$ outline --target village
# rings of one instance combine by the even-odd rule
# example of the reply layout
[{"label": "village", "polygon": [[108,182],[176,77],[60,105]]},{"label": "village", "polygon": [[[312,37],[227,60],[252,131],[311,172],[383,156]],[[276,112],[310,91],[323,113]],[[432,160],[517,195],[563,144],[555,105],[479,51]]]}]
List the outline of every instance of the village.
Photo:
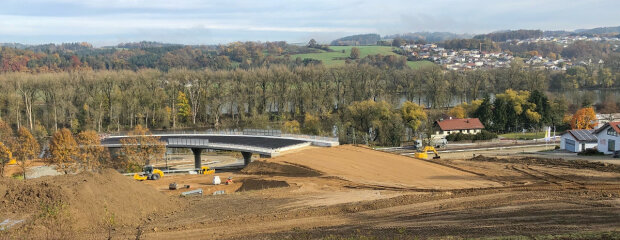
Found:
[{"label": "village", "polygon": [[[424,60],[431,61],[442,66],[446,69],[455,71],[460,70],[487,69],[500,68],[509,66],[510,62],[517,58],[509,52],[496,52],[482,51],[482,43],[480,49],[447,49],[439,46],[433,43],[425,44],[407,44],[399,47],[408,57],[420,60]],[[577,65],[586,66],[595,63],[602,64],[604,60],[594,60],[573,62],[571,59],[562,57],[550,58],[547,56],[535,55],[528,58],[518,58],[533,69],[541,70],[564,71],[572,66]],[[545,42],[553,43],[561,45],[565,47],[577,41],[610,42],[615,43],[614,48],[618,48],[618,44],[620,40],[618,37],[599,37],[577,36],[566,36],[564,37],[549,37],[533,38],[521,40],[507,40],[506,43],[518,45]]]}]

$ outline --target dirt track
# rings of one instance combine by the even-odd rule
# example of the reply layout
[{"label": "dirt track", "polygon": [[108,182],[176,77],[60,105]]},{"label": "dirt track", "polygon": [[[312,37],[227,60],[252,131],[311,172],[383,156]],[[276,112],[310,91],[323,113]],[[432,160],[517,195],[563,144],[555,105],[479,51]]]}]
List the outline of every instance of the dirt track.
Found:
[{"label": "dirt track", "polygon": [[[311,148],[277,158],[254,162],[242,172],[218,172],[219,177],[234,176],[235,184],[226,186],[210,186],[211,176],[169,176],[157,182],[138,183],[151,185],[170,196],[171,200],[179,201],[172,210],[152,218],[142,218],[139,222],[142,239],[307,239],[343,237],[358,238],[368,237],[406,239],[455,236],[460,237],[521,236],[592,232],[577,238],[598,239],[618,238],[620,229],[620,171],[595,165],[532,159],[510,159],[478,158],[470,160],[448,160],[422,161],[367,149],[347,146],[332,149]],[[170,180],[214,191],[220,188],[227,190],[227,195],[179,198],[177,193],[165,189]],[[134,239],[138,231],[134,225],[120,226],[113,230],[114,239]],[[103,229],[92,228],[76,233],[82,240],[106,234]],[[377,166],[399,164],[401,169]],[[376,178],[391,171],[390,177]],[[245,183],[248,191],[239,191]],[[440,187],[432,188],[435,181]],[[452,176],[438,178],[432,176]]]}]

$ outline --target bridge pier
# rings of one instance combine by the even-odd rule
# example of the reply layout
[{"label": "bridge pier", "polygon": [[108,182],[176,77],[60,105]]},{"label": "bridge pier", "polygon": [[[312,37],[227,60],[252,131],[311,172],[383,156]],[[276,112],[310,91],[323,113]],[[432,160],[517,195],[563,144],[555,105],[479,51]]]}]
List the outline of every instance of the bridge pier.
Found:
[{"label": "bridge pier", "polygon": [[247,165],[251,162],[252,153],[250,152],[241,152],[244,159],[244,165],[248,166]]},{"label": "bridge pier", "polygon": [[203,150],[204,149],[198,148],[191,148],[192,153],[193,151],[195,164],[195,169],[200,170],[201,168],[201,154]]}]

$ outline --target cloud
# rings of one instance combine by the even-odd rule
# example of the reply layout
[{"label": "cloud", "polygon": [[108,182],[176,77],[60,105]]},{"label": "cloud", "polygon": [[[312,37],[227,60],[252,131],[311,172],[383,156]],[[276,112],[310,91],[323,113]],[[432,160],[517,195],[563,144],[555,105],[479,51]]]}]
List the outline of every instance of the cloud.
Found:
[{"label": "cloud", "polygon": [[177,42],[208,41],[202,43],[221,43],[217,41],[281,39],[274,40],[305,41],[311,36],[327,40],[344,35],[373,32],[387,34],[421,31],[449,31],[459,33],[478,33],[506,29],[570,29],[601,26],[620,25],[620,16],[616,13],[620,6],[620,1],[614,0],[571,1],[553,0],[528,0],[512,1],[478,0],[463,1],[459,0],[395,0],[373,1],[345,0],[302,0],[296,1],[280,0],[123,0],[4,0],[0,9],[0,42],[9,40],[28,41],[55,41],[61,40],[78,41],[101,38],[105,41],[148,38],[176,35],[170,38]]}]

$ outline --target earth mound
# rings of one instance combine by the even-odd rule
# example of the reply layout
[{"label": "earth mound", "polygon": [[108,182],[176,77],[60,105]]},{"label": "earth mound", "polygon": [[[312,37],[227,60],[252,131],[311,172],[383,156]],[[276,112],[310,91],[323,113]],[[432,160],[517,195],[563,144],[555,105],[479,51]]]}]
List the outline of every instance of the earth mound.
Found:
[{"label": "earth mound", "polygon": [[285,181],[271,180],[267,180],[257,179],[249,178],[251,179],[247,179],[243,180],[242,186],[236,191],[239,192],[255,190],[261,190],[273,188],[289,187],[290,185]]},{"label": "earth mound", "polygon": [[255,175],[267,175],[278,176],[301,177],[316,177],[322,175],[320,172],[306,167],[288,163],[281,162],[259,161],[253,161],[240,171],[241,173]]},{"label": "earth mound", "polygon": [[33,222],[51,208],[60,208],[65,209],[72,226],[76,230],[101,228],[109,218],[113,218],[116,225],[121,226],[136,226],[142,223],[144,219],[173,210],[179,205],[176,200],[166,196],[152,187],[138,182],[111,169],[106,169],[98,173],[86,172],[73,175],[66,175],[41,178],[23,181],[11,179],[0,179],[0,215],[4,218],[24,220],[25,224]]}]

